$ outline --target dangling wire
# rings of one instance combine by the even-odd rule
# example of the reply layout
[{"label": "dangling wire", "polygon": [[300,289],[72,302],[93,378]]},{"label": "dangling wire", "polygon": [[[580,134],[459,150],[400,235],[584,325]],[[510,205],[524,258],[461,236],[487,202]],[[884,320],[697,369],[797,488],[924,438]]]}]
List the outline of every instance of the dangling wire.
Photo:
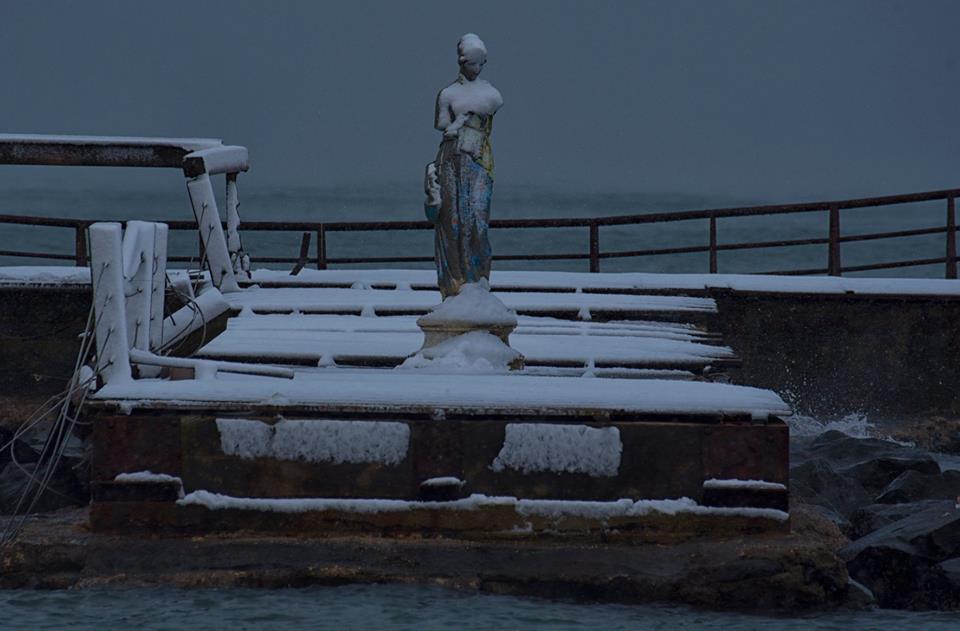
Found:
[{"label": "dangling wire", "polygon": [[[63,457],[70,439],[79,419],[79,415],[87,396],[99,374],[99,369],[92,370],[87,376],[83,376],[83,367],[87,366],[92,357],[94,348],[95,312],[91,305],[71,381],[65,391],[48,399],[18,428],[11,439],[1,449],[9,449],[11,461],[26,477],[26,482],[15,506],[0,535],[0,547],[13,541],[24,525],[28,514],[32,512],[40,498],[47,492],[61,494],[50,487],[50,482]],[[16,444],[54,414],[54,418],[32,470],[19,461],[16,454]]]}]

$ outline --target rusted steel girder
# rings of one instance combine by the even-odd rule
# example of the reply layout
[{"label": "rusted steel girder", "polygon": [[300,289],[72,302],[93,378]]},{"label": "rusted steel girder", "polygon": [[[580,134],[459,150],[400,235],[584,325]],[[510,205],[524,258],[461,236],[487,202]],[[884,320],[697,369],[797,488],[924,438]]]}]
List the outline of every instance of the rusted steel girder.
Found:
[{"label": "rusted steel girder", "polygon": [[17,165],[88,166],[115,166],[138,167],[183,168],[185,156],[196,151],[222,146],[222,140],[212,139],[147,138],[123,137],[27,135],[13,134],[0,134],[0,164]]}]

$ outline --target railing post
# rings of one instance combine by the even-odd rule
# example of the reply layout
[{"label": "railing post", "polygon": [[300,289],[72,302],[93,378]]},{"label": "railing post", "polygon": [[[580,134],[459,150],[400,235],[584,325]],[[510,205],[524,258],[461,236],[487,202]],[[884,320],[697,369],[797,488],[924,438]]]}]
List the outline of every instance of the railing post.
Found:
[{"label": "railing post", "polygon": [[590,230],[589,234],[590,262],[590,273],[598,273],[600,269],[599,242],[599,225],[595,222],[591,222],[589,226]]},{"label": "railing post", "polygon": [[842,270],[840,246],[840,226],[839,207],[835,204],[829,207],[829,234],[828,273],[832,276],[842,276]]},{"label": "railing post", "polygon": [[75,265],[78,267],[87,267],[89,263],[88,256],[88,252],[86,232],[87,226],[82,224],[75,227]]},{"label": "railing post", "polygon": [[715,275],[718,271],[717,248],[717,217],[711,214],[709,222],[709,272]]},{"label": "railing post", "polygon": [[956,225],[955,212],[955,197],[947,197],[947,204],[946,233],[946,259],[945,278],[950,279],[957,279]]},{"label": "railing post", "polygon": [[325,232],[325,226],[320,225],[316,231],[317,239],[317,259],[316,263],[318,271],[327,269],[327,258]]}]

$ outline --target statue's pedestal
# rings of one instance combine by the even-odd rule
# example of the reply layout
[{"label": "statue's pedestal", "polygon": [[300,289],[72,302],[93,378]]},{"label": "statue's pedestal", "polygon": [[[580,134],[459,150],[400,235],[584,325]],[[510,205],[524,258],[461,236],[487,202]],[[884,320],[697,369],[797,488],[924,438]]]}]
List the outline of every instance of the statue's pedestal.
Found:
[{"label": "statue's pedestal", "polygon": [[418,319],[417,323],[425,335],[424,343],[420,351],[406,362],[404,366],[417,367],[421,363],[439,361],[453,368],[455,362],[442,360],[452,358],[462,359],[464,364],[486,362],[493,368],[500,367],[511,370],[517,370],[523,367],[523,356],[509,346],[509,335],[517,326],[516,315],[491,293],[486,282],[466,284],[457,296],[449,297],[431,311]]}]

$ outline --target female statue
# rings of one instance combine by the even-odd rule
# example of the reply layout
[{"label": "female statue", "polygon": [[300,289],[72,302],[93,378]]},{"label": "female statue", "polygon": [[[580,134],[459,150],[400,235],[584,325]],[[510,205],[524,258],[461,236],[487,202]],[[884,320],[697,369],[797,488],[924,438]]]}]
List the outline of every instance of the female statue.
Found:
[{"label": "female statue", "polygon": [[490,138],[493,116],[504,103],[500,94],[488,81],[477,78],[486,62],[486,49],[479,37],[469,32],[459,40],[458,49],[460,72],[456,81],[439,92],[436,103],[435,128],[444,133],[435,162],[427,166],[426,190],[428,197],[425,207],[428,219],[435,224],[435,256],[440,290],[444,298],[458,294],[463,284],[489,280],[491,252],[488,236],[488,227],[494,168]]}]

